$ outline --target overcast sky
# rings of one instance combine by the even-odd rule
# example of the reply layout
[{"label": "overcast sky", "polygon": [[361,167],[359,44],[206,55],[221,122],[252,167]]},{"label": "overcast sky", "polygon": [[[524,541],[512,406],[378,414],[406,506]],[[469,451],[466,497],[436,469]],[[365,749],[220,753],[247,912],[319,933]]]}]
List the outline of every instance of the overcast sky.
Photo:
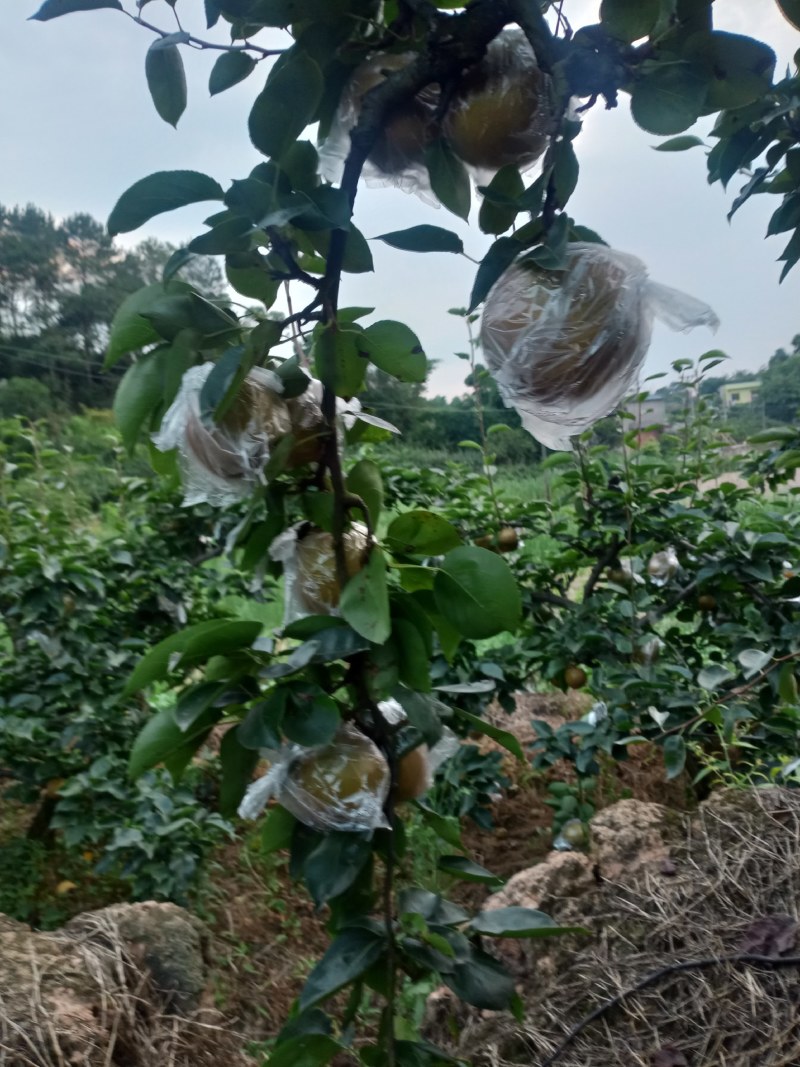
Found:
[{"label": "overcast sky", "polygon": [[[210,100],[206,84],[215,53],[186,53],[190,103],[176,132],[157,117],[145,88],[144,56],[153,36],[114,10],[78,13],[45,23],[25,21],[39,6],[37,0],[2,0],[0,7],[0,204],[33,203],[60,217],[83,210],[104,221],[120,193],[135,180],[155,170],[190,168],[210,173],[222,183],[244,176],[262,158],[249,143],[246,127],[248,108],[264,77],[259,68],[246,82]],[[741,182],[735,178],[727,194],[706,182],[703,150],[672,154],[652,151],[659,139],[636,128],[623,95],[617,110],[592,109],[576,142],[582,177],[568,208],[575,220],[598,231],[610,245],[643,258],[653,278],[710,302],[723,322],[715,337],[704,329],[680,336],[657,324],[644,374],[667,370],[672,360],[721,347],[731,358],[727,370],[756,369],[800,330],[799,267],[779,286],[781,238],[763,239],[777,197],[755,197],[727,224],[726,211]],[[375,275],[347,277],[341,298],[347,303],[376,306],[376,317],[402,319],[417,331],[429,356],[440,361],[428,391],[452,395],[461,391],[465,365],[452,354],[466,347],[462,324],[446,309],[467,304],[475,266],[455,255],[421,255],[397,251],[375,242]],[[458,230],[473,258],[482,257],[491,239],[442,210],[393,189],[361,189],[354,219],[366,236],[425,222]],[[780,73],[800,45],[800,36],[781,16],[773,0],[716,0],[716,27],[760,37],[776,48]],[[152,235],[178,243],[202,231],[201,220],[214,208],[200,206],[161,216],[129,238],[133,241]],[[574,28],[597,19],[598,3],[567,0],[565,7]],[[184,28],[205,37],[201,0],[181,0]],[[168,4],[155,0],[144,11],[149,20],[173,29]]]}]

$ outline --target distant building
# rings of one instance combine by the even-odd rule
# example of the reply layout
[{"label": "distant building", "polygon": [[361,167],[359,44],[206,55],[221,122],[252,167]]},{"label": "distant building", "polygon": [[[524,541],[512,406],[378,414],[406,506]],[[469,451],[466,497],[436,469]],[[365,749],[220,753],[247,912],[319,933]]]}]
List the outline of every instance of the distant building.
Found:
[{"label": "distant building", "polygon": [[659,392],[642,401],[636,401],[629,398],[626,404],[627,411],[633,416],[633,421],[625,428],[637,431],[636,442],[639,447],[658,440],[663,432],[669,429],[671,420],[666,409],[669,399],[665,394]]},{"label": "distant building", "polygon": [[634,417],[633,427],[638,430],[663,430],[668,427],[670,420],[667,413],[667,398],[656,394],[640,402],[629,402],[629,411]]},{"label": "distant building", "polygon": [[719,388],[719,395],[722,408],[726,411],[735,406],[747,406],[753,404],[758,397],[761,384],[758,380],[744,382],[726,383]]}]

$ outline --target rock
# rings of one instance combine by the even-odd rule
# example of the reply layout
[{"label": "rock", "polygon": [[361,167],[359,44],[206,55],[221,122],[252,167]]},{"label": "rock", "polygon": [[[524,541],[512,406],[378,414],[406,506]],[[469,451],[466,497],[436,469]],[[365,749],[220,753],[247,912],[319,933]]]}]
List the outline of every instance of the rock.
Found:
[{"label": "rock", "polygon": [[202,923],[185,910],[171,903],[144,902],[135,904],[119,904],[77,916],[64,927],[64,933],[70,936],[102,942],[110,929],[113,936],[122,939],[137,965],[148,971],[155,987],[164,998],[166,1010],[186,1014],[196,1009],[205,986],[208,942]]},{"label": "rock", "polygon": [[519,906],[537,909],[546,912],[559,902],[567,898],[578,897],[595,886],[592,859],[580,852],[553,852],[544,861],[513,876],[501,890],[491,896],[483,906],[485,910],[511,906]]},{"label": "rock", "polygon": [[75,917],[60,931],[44,933],[0,915],[0,1064],[4,1067],[45,1067],[149,1067],[165,1061],[181,1065],[224,1062],[229,1067],[242,1062],[230,1034],[215,1026],[213,1038],[197,1027],[194,1019],[181,1021],[199,1007],[206,980],[205,936],[201,922],[174,904],[119,904]]}]

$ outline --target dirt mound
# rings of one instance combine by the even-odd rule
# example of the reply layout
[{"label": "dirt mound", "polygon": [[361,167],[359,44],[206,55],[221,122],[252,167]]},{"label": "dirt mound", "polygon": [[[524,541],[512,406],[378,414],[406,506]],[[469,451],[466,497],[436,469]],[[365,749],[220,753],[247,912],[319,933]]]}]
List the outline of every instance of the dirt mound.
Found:
[{"label": "dirt mound", "polygon": [[463,1011],[446,996],[438,996],[430,1008],[429,1035],[445,1044],[452,1029],[443,1016],[457,1012],[461,1036],[458,1049],[476,1067],[594,1067],[613,1063],[629,1067],[787,1067],[800,1064],[800,805],[799,791],[764,789],[715,793],[693,815],[679,814],[654,804],[623,800],[595,817],[590,855],[554,854],[536,867],[519,873],[485,905],[541,907],[563,925],[583,925],[589,935],[525,942],[494,941],[494,948],[512,969],[527,1009],[522,1027],[505,1015]]},{"label": "dirt mound", "polygon": [[182,909],[170,904],[143,903],[118,905],[78,916],[59,932],[38,934],[25,925],[0,915],[0,1064],[4,1067],[148,1067],[159,1063],[179,1067],[211,1067],[223,1062],[232,1067],[250,1063],[239,1056],[240,1039],[220,1026],[218,1017],[199,1008],[207,974],[201,924]]}]

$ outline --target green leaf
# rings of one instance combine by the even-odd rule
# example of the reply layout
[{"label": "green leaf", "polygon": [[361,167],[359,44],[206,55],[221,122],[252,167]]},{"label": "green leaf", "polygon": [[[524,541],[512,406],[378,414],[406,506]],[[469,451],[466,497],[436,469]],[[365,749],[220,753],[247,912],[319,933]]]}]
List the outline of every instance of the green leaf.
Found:
[{"label": "green leaf", "polygon": [[758,432],[748,438],[748,443],[756,444],[771,443],[784,443],[790,441],[794,441],[798,435],[798,430],[788,427],[775,427],[770,429]]},{"label": "green leaf", "polygon": [[250,252],[242,252],[227,254],[225,262],[225,273],[228,282],[236,292],[251,299],[259,300],[268,308],[272,307],[280,288],[280,281],[271,277],[263,257],[256,250]]},{"label": "green leaf", "polygon": [[428,922],[443,926],[454,926],[459,925],[468,919],[469,915],[464,909],[436,893],[420,888],[412,887],[401,890],[397,896],[397,910],[399,914],[416,914],[421,916]]},{"label": "green leaf", "polygon": [[190,728],[197,718],[211,706],[227,687],[225,682],[210,682],[206,681],[187,689],[180,695],[174,708],[174,719],[178,726],[183,730]]},{"label": "green leaf", "polygon": [[206,174],[188,170],[156,172],[134,183],[118,200],[110,215],[107,226],[110,235],[133,231],[155,216],[194,203],[209,200],[223,200],[223,191],[220,185]]},{"label": "green leaf", "polygon": [[123,696],[128,696],[169,675],[171,657],[176,653],[183,653],[177,666],[184,667],[188,661],[203,658],[213,654],[222,654],[244,647],[249,647],[261,631],[261,624],[257,622],[233,621],[214,619],[187,627],[178,633],[171,635],[150,649],[139,662],[130,676],[123,691]]},{"label": "green leaf", "polygon": [[303,870],[304,879],[316,906],[318,907],[349,889],[371,856],[372,848],[370,835],[347,832],[332,832],[327,834],[307,858]]},{"label": "green leaf", "polygon": [[762,96],[771,88],[776,61],[774,50],[762,42],[746,36],[716,30],[692,34],[684,50],[685,56],[704,70],[708,83],[708,93],[702,112],[707,113],[742,107]]},{"label": "green leaf", "polygon": [[492,245],[482,261],[477,271],[470,299],[469,311],[472,312],[485,299],[492,287],[500,276],[514,261],[520,253],[521,247],[518,241],[510,237],[501,237]]},{"label": "green leaf", "polygon": [[562,139],[557,142],[554,152],[554,164],[552,178],[555,189],[558,206],[563,209],[572,195],[578,183],[579,171],[578,159],[571,141]]},{"label": "green leaf", "polygon": [[175,721],[172,707],[158,712],[147,721],[135,740],[129,756],[128,772],[131,779],[136,779],[145,771],[166,760],[188,747],[197,748],[190,743],[206,734],[222,715],[222,710],[210,708],[192,724],[191,728],[185,731],[180,728]]},{"label": "green leaf", "polygon": [[261,854],[265,856],[290,847],[297,820],[285,809],[279,805],[275,805],[269,811],[262,827],[260,845]]},{"label": "green leaf", "polygon": [[132,451],[138,437],[141,426],[163,399],[163,383],[164,361],[171,356],[169,349],[142,356],[128,368],[118,386],[113,403],[113,410],[115,421],[120,431],[123,443],[128,450]]},{"label": "green leaf", "polygon": [[309,55],[295,46],[281,57],[281,62],[271,69],[264,88],[254,102],[248,121],[250,136],[255,147],[266,155],[278,159],[295,143],[303,131],[313,120],[322,97],[324,85],[320,68]]},{"label": "green leaf", "polygon": [[498,937],[537,938],[577,933],[589,933],[582,927],[562,927],[557,925],[551,917],[538,910],[522,907],[511,906],[478,913],[469,925],[474,930],[483,935]]},{"label": "green leaf", "polygon": [[367,365],[367,347],[363,331],[356,328],[341,329],[334,322],[319,330],[311,351],[311,358],[317,377],[340,397],[349,398],[359,392],[362,387]]},{"label": "green leaf", "polygon": [[199,413],[202,420],[208,424],[216,418],[222,418],[231,405],[236,396],[243,377],[245,350],[243,345],[237,345],[228,349],[214,365],[202,386],[198,400]]},{"label": "green leaf", "polygon": [[35,14],[29,17],[30,20],[46,21],[67,14],[79,11],[95,10],[105,8],[123,10],[122,4],[117,0],[46,0]]},{"label": "green leaf", "polygon": [[463,243],[460,237],[448,229],[428,224],[421,224],[397,231],[393,231],[380,235],[376,238],[397,249],[424,253],[435,252],[443,252],[459,254],[463,252]]},{"label": "green leaf", "polygon": [[[372,253],[366,240],[361,232],[350,223],[346,237],[342,265],[342,269],[347,273],[364,273],[371,272],[374,268]],[[316,250],[326,259],[329,253],[331,234],[329,229],[312,232],[310,236]]]},{"label": "green leaf", "polygon": [[265,698],[251,707],[240,726],[239,739],[241,745],[249,749],[279,749],[281,742],[281,727],[286,706],[288,693],[285,686],[279,686],[268,693]]},{"label": "green leaf", "polygon": [[463,848],[460,833],[460,820],[454,816],[445,816],[440,814],[421,801],[417,800],[413,804],[420,812],[424,822],[444,841],[452,847],[457,848]]},{"label": "green leaf", "polygon": [[512,226],[521,208],[515,202],[525,191],[524,183],[517,167],[511,164],[501,168],[493,177],[488,187],[482,190],[484,197],[479,214],[479,227],[484,233],[497,235],[503,233]]},{"label": "green leaf", "polygon": [[386,939],[384,934],[368,929],[355,927],[343,930],[334,940],[325,954],[312,971],[302,991],[298,1003],[301,1011],[323,1000],[358,978],[381,959],[386,949]]},{"label": "green leaf", "polygon": [[526,763],[527,761],[521,745],[516,735],[492,725],[479,717],[456,706],[455,711],[460,717],[465,719],[471,724],[473,729],[491,738],[501,745],[521,762]]},{"label": "green leaf", "polygon": [[610,35],[629,44],[642,38],[648,37],[658,21],[661,11],[661,0],[602,0],[600,8],[600,17],[603,25]]},{"label": "green leaf", "polygon": [[222,92],[245,79],[256,68],[256,60],[243,51],[237,52],[224,52],[216,61],[212,69],[209,79],[209,92],[211,96]]},{"label": "green leaf", "polygon": [[521,596],[513,575],[505,560],[488,550],[472,546],[464,546],[447,553],[434,582],[434,594],[438,608],[445,619],[467,638],[486,638],[506,630],[515,630],[521,617]]},{"label": "green leaf", "polygon": [[238,737],[240,725],[226,731],[220,746],[221,781],[219,805],[221,814],[226,817],[232,817],[236,812],[250,782],[255,768],[260,758],[258,752],[244,748],[240,743]]},{"label": "green leaf", "polygon": [[463,541],[457,529],[436,513],[423,510],[414,510],[402,514],[393,520],[389,526],[386,535],[385,542],[390,551],[403,555],[438,556],[462,545]]},{"label": "green leaf", "polygon": [[286,707],[282,720],[282,728],[285,735],[289,740],[306,747],[328,744],[332,741],[340,725],[341,719],[338,705],[320,686],[305,682],[295,682],[285,686],[287,693]]},{"label": "green leaf", "polygon": [[462,219],[468,220],[471,202],[471,185],[468,173],[463,163],[453,152],[445,140],[441,137],[436,139],[430,147],[426,149],[425,158],[433,193],[444,207]]},{"label": "green leaf", "polygon": [[255,229],[248,219],[240,217],[233,217],[219,223],[206,232],[193,239],[189,242],[188,249],[191,253],[201,255],[218,255],[248,251],[250,247],[250,235]]},{"label": "green leaf", "polygon": [[173,42],[173,38],[184,35],[175,34],[155,40],[146,54],[145,68],[147,83],[156,111],[165,122],[175,127],[184,111],[187,103],[187,87],[183,61],[177,44]]},{"label": "green leaf", "polygon": [[398,668],[400,681],[412,689],[421,692],[427,692],[431,690],[430,667],[430,651],[417,627],[407,619],[397,618],[393,620],[392,631],[398,650]]},{"label": "green leaf", "polygon": [[693,147],[705,147],[705,142],[700,138],[693,135],[679,135],[657,145],[652,146],[654,150],[664,152],[678,152],[687,150]]},{"label": "green leaf", "polygon": [[441,976],[444,982],[463,1000],[476,1007],[489,1010],[503,1010],[509,1007],[515,994],[515,984],[513,979],[496,959],[474,947],[467,962],[456,964],[451,973],[446,973]]},{"label": "green leaf", "polygon": [[679,734],[673,734],[666,738],[663,745],[664,762],[668,780],[679,776],[684,768],[687,754],[685,741]]},{"label": "green leaf", "polygon": [[402,323],[390,320],[382,320],[367,327],[364,333],[364,347],[371,362],[380,369],[401,381],[423,383],[427,375],[427,361],[419,341],[415,333]]},{"label": "green leaf", "polygon": [[735,676],[727,669],[718,665],[712,665],[699,671],[697,675],[697,682],[702,688],[712,691],[718,688],[726,682],[731,680]]},{"label": "green leaf", "polygon": [[788,704],[793,705],[797,703],[798,693],[797,681],[794,672],[794,663],[788,662],[782,665],[778,677],[778,693],[782,702]]},{"label": "green leaf", "polygon": [[391,631],[385,560],[382,551],[376,547],[372,547],[367,565],[349,579],[341,594],[340,607],[341,615],[357,633],[376,644],[381,644],[387,640]]},{"label": "green leaf", "polygon": [[281,1042],[264,1062],[264,1067],[323,1067],[330,1062],[336,1054],[342,1051],[343,1046],[330,1036],[325,1034],[312,1033],[297,1035]]},{"label": "green leaf", "polygon": [[503,880],[485,868],[475,863],[467,857],[459,855],[446,855],[439,858],[438,865],[439,869],[456,878],[466,881],[497,887],[504,884]]},{"label": "green leaf", "polygon": [[374,461],[367,459],[362,459],[357,462],[348,473],[346,479],[346,487],[349,492],[361,497],[368,509],[372,528],[377,528],[383,502],[383,488],[380,469]]},{"label": "green leaf", "polygon": [[694,124],[703,111],[709,84],[709,75],[696,65],[681,61],[652,64],[646,63],[634,83],[631,96],[631,113],[638,125],[648,132],[660,135],[667,135],[680,133]]},{"label": "green leaf", "polygon": [[148,311],[142,313],[165,340],[174,341],[183,330],[189,329],[195,331],[192,341],[193,346],[199,348],[217,348],[224,339],[238,333],[238,321],[227,309],[223,309],[193,292],[183,295],[166,295],[153,302]]},{"label": "green leaf", "polygon": [[800,0],[776,0],[776,1],[781,12],[794,28],[800,30]]},{"label": "green leaf", "polygon": [[770,649],[766,651],[755,649],[745,649],[738,654],[737,659],[743,668],[744,678],[749,678],[761,671],[772,661],[774,649]]},{"label": "green leaf", "polygon": [[157,342],[162,339],[148,319],[144,318],[142,313],[149,311],[151,307],[165,295],[187,293],[191,291],[191,287],[182,281],[172,280],[166,284],[154,283],[138,290],[126,297],[117,310],[111,323],[109,339],[104,366],[107,369],[114,365],[124,354]]}]

